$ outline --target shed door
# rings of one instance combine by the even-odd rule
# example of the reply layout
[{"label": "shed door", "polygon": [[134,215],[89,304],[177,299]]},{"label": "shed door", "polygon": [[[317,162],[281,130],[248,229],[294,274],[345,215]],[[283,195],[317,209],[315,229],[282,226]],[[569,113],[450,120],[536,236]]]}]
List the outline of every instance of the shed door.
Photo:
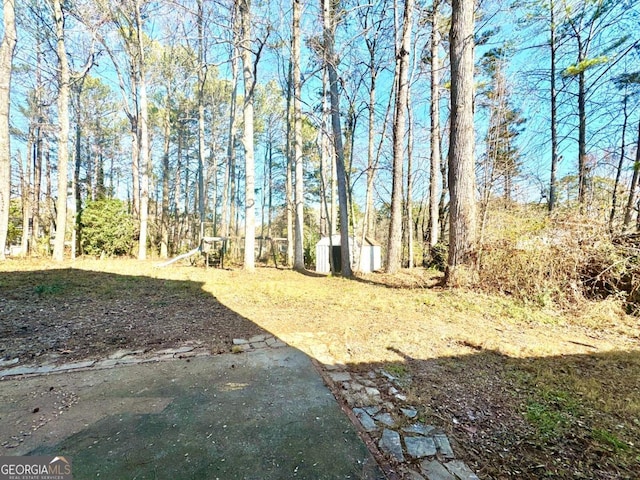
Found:
[{"label": "shed door", "polygon": [[335,244],[332,248],[332,259],[334,272],[341,272],[342,270],[341,259],[341,247],[339,246],[335,246]]}]

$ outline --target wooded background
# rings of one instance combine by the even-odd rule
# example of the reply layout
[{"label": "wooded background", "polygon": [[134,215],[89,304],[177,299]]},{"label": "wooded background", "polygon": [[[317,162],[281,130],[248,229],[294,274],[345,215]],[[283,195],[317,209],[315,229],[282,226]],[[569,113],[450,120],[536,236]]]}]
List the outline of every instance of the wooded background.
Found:
[{"label": "wooded background", "polygon": [[[332,233],[376,240],[384,246],[386,272],[417,265],[448,264],[450,282],[458,264],[476,268],[494,247],[491,225],[520,232],[514,241],[531,240],[514,223],[558,220],[588,225],[611,237],[639,229],[640,100],[640,5],[630,0],[431,1],[378,1],[122,0],[4,0],[0,64],[0,257],[5,255],[4,245],[21,245],[22,255],[51,255],[58,260],[83,254],[170,257],[194,248],[202,235],[229,237],[234,255],[249,270],[269,253],[265,238],[287,238],[283,261],[299,270],[313,265],[315,241]],[[561,235],[544,233],[542,243],[566,243]],[[350,253],[343,248],[343,275],[350,276]]]}]

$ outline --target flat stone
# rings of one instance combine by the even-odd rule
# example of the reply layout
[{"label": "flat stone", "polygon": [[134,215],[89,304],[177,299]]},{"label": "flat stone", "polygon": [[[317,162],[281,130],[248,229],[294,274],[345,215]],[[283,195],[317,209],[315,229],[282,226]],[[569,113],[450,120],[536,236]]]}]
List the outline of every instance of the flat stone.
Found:
[{"label": "flat stone", "polygon": [[415,458],[422,458],[428,456],[432,456],[436,455],[436,446],[432,437],[409,437],[405,436],[404,439],[408,456]]},{"label": "flat stone", "polygon": [[399,393],[398,389],[392,386],[392,387],[389,388],[388,393],[388,394],[392,396],[397,394],[398,393]]},{"label": "flat stone", "polygon": [[144,353],[144,350],[140,349],[136,350],[120,349],[108,356],[108,359],[120,359],[126,356],[136,355]]},{"label": "flat stone", "polygon": [[278,339],[274,337],[270,337],[265,340],[268,346],[273,347],[278,347],[286,345],[285,343]]},{"label": "flat stone", "polygon": [[409,480],[425,480],[425,479],[422,475],[417,472],[413,470],[410,469],[405,472],[405,478]]},{"label": "flat stone", "polygon": [[412,433],[420,435],[427,436],[435,430],[435,427],[428,425],[426,426],[422,424],[417,423],[407,427],[402,428],[402,431],[406,433]]},{"label": "flat stone", "polygon": [[387,413],[380,413],[376,415],[375,415],[374,419],[383,424],[387,426],[391,427],[395,426],[395,422],[391,414]]},{"label": "flat stone", "polygon": [[14,365],[18,363],[19,362],[19,358],[12,358],[14,359],[0,360],[0,367],[4,367]]},{"label": "flat stone", "polygon": [[258,335],[257,335],[250,337],[248,341],[251,343],[258,342],[262,342],[266,340],[266,339],[270,337],[270,335],[262,334]]},{"label": "flat stone", "polygon": [[407,396],[402,394],[396,394],[395,397],[397,399],[404,402],[405,401],[407,400]]},{"label": "flat stone", "polygon": [[433,436],[438,449],[443,456],[447,458],[454,458],[455,456],[447,436],[443,434],[437,434]]},{"label": "flat stone", "polygon": [[52,372],[59,372],[73,370],[83,368],[87,368],[93,366],[95,363],[95,361],[91,360],[89,361],[79,362],[64,364],[53,368]]},{"label": "flat stone", "polygon": [[380,391],[378,389],[370,387],[366,387],[366,394],[370,396],[378,396],[380,395]]},{"label": "flat stone", "polygon": [[190,352],[194,350],[194,347],[188,346],[183,346],[185,347],[172,348],[161,350],[155,353],[160,354],[169,354],[173,355]]},{"label": "flat stone", "polygon": [[352,382],[350,385],[350,388],[355,391],[362,391],[365,387],[361,384],[356,382]]},{"label": "flat stone", "polygon": [[401,412],[407,417],[411,419],[415,418],[417,415],[417,410],[416,410],[412,408],[400,408]]},{"label": "flat stone", "polygon": [[[118,364],[137,364],[141,363],[145,359],[133,357],[126,357],[118,360]],[[152,357],[155,359],[159,359],[162,357]],[[170,358],[172,357],[171,355]]]},{"label": "flat stone", "polygon": [[334,382],[343,382],[350,381],[351,379],[351,375],[347,372],[329,372],[328,375]]},{"label": "flat stone", "polygon": [[261,342],[252,342],[251,345],[253,348],[258,349],[267,348],[267,343],[263,341],[259,341]]},{"label": "flat stone", "polygon": [[329,371],[335,371],[342,370],[344,369],[344,365],[343,365],[336,363],[326,363],[328,364],[323,364],[324,368]]},{"label": "flat stone", "polygon": [[353,411],[365,430],[369,433],[378,429],[375,422],[368,413],[364,409],[360,408],[354,408]]},{"label": "flat stone", "polygon": [[233,340],[233,345],[244,345],[249,343],[249,341],[245,339],[235,338]]},{"label": "flat stone", "polygon": [[460,480],[479,480],[479,477],[463,462],[459,460],[454,460],[445,464],[445,467]]},{"label": "flat stone", "polygon": [[379,446],[382,451],[386,453],[399,462],[404,462],[404,457],[401,444],[400,435],[396,432],[392,430],[388,429],[384,429],[382,436],[379,442]]},{"label": "flat stone", "polygon": [[22,366],[20,367],[16,367],[0,371],[0,377],[7,376],[27,375],[36,373],[39,367],[29,366]]},{"label": "flat stone", "polygon": [[375,415],[381,411],[381,407],[377,406],[366,406],[368,407],[364,407],[364,409],[368,414],[372,416]]},{"label": "flat stone", "polygon": [[387,378],[387,379],[392,381],[396,380],[396,377],[390,374],[384,370],[382,369],[379,370],[379,371],[381,375],[382,375]]},{"label": "flat stone", "polygon": [[457,480],[441,463],[436,460],[428,461],[430,460],[426,460],[421,463],[421,470],[428,480]]},{"label": "flat stone", "polygon": [[109,368],[114,366],[118,363],[118,359],[107,359],[99,362],[96,365],[97,368]]}]

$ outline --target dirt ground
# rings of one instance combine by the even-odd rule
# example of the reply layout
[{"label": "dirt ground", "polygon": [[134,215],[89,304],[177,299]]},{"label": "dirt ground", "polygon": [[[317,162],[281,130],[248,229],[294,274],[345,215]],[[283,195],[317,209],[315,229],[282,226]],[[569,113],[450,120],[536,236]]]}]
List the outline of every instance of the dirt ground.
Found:
[{"label": "dirt ground", "polygon": [[10,261],[0,265],[0,359],[7,364],[26,365],[103,358],[120,349],[155,350],[194,343],[215,353],[231,351],[233,338],[246,338],[266,331],[285,339],[302,332],[322,339],[332,356],[357,372],[383,367],[405,378],[410,398],[420,412],[421,418],[446,430],[480,478],[563,478],[640,479],[640,331],[637,318],[627,317],[609,303],[587,304],[582,312],[569,316],[474,292],[440,289],[434,272],[403,272],[395,276],[371,275],[353,280],[300,274],[285,270],[261,269],[252,274],[235,270],[207,269],[178,264],[159,270],[152,262],[120,261],[79,261],[63,265]]}]

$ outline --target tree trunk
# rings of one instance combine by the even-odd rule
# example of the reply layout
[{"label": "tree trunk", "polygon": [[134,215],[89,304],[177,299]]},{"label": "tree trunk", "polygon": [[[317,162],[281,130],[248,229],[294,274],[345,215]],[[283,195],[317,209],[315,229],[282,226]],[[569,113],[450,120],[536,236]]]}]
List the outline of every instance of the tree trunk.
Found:
[{"label": "tree trunk", "polygon": [[163,125],[164,140],[163,149],[162,172],[162,203],[161,226],[161,231],[160,258],[168,258],[169,253],[168,249],[169,239],[169,182],[170,166],[169,162],[171,126],[170,117],[170,89],[167,87]]},{"label": "tree trunk", "polygon": [[235,155],[236,115],[238,80],[239,76],[238,71],[237,50],[237,44],[236,21],[234,16],[232,28],[233,28],[233,45],[231,49],[231,66],[232,86],[229,113],[228,142],[227,147],[227,161],[225,165],[222,198],[221,234],[224,238],[230,236],[230,225],[232,221],[230,201],[231,195],[231,173]]},{"label": "tree trunk", "polygon": [[8,231],[11,185],[10,181],[11,159],[9,122],[10,106],[10,84],[12,69],[12,61],[17,41],[15,22],[14,0],[3,0],[3,19],[4,35],[0,48],[0,261],[5,259],[5,249]]},{"label": "tree trunk", "polygon": [[[585,73],[581,72],[578,76],[578,117],[579,121],[578,136],[578,201],[582,210],[585,202],[587,177],[586,160],[586,82]],[[578,66],[584,60],[582,43],[580,37],[578,37],[578,47],[579,51]]]},{"label": "tree trunk", "polygon": [[407,186],[406,207],[407,229],[407,252],[408,258],[407,267],[410,269],[414,268],[414,235],[413,212],[413,204],[412,200],[413,182],[412,166],[413,160],[413,110],[411,98],[411,84],[409,83],[407,91],[407,104],[406,102],[408,126],[407,133]]},{"label": "tree trunk", "polygon": [[445,279],[446,284],[452,286],[463,285],[474,281],[476,245],[476,216],[473,106],[474,94],[474,0],[452,0],[452,21],[450,34],[451,82],[451,128],[449,154],[450,228],[448,264]]},{"label": "tree trunk", "polygon": [[553,211],[556,205],[557,198],[557,182],[558,152],[557,115],[556,63],[556,53],[557,49],[556,38],[555,7],[554,0],[550,0],[550,51],[551,56],[550,61],[550,85],[551,107],[551,169],[548,205],[549,212]]},{"label": "tree trunk", "polygon": [[138,63],[139,101],[139,114],[140,146],[139,151],[141,172],[140,181],[140,227],[138,257],[139,260],[145,260],[147,256],[147,235],[149,206],[149,177],[151,169],[149,146],[148,117],[148,108],[146,86],[146,74],[143,37],[142,24],[142,19],[140,9],[140,0],[136,0],[135,7],[135,17],[137,33]]},{"label": "tree trunk", "polygon": [[625,139],[629,116],[627,107],[628,99],[626,92],[623,99],[623,123],[621,135],[621,140],[620,157],[617,168],[616,173],[612,195],[612,200],[609,221],[609,232],[613,234],[614,228],[614,222],[617,204],[617,193],[624,162],[626,144]]},{"label": "tree trunk", "polygon": [[[31,176],[31,162],[28,154],[27,153],[25,164],[25,169],[22,181],[22,208],[23,228],[21,242],[21,256],[26,258],[29,248],[29,236],[30,224],[29,226],[31,207],[31,190],[30,186]],[[21,157],[18,151],[18,158],[21,164],[22,162]],[[27,148],[27,152],[29,152],[30,148]]]},{"label": "tree trunk", "polygon": [[[635,206],[636,192],[640,178],[640,120],[638,126],[638,131],[635,161],[633,171],[633,175],[630,187],[629,196],[625,210],[625,214],[623,223],[623,227],[626,231],[631,223],[633,211]],[[640,222],[640,212],[638,215],[638,219]]]},{"label": "tree trunk", "polygon": [[56,207],[57,212],[55,241],[54,242],[53,259],[59,262],[64,260],[64,251],[66,227],[67,205],[68,169],[69,112],[70,78],[69,66],[65,47],[64,16],[60,0],[53,0],[54,19],[57,43],[57,53],[59,65],[59,89],[57,101],[58,107],[58,122],[59,126],[58,139],[58,195]]},{"label": "tree trunk", "polygon": [[333,137],[336,159],[336,174],[338,186],[340,231],[341,239],[341,253],[342,273],[344,277],[350,278],[352,274],[349,240],[348,196],[344,158],[344,150],[340,120],[340,106],[338,88],[338,79],[336,69],[336,59],[334,53],[335,15],[330,0],[321,0],[323,26],[325,66],[328,71]]},{"label": "tree trunk", "polygon": [[287,255],[286,262],[288,266],[292,266],[294,261],[294,243],[293,220],[293,175],[294,161],[291,146],[291,129],[292,119],[291,102],[293,93],[292,78],[292,60],[289,64],[287,83],[286,114],[287,123],[286,124],[286,167],[285,204],[287,232]]},{"label": "tree trunk", "polygon": [[198,0],[197,7],[198,51],[198,70],[197,74],[198,88],[198,189],[198,209],[200,224],[200,235],[204,236],[205,207],[206,203],[205,184],[204,180],[205,174],[204,168],[205,158],[205,119],[204,96],[204,89],[206,78],[204,55],[203,11],[203,0]]},{"label": "tree trunk", "polygon": [[293,0],[292,54],[292,78],[293,90],[294,144],[295,188],[294,200],[295,204],[295,228],[294,263],[293,268],[298,271],[305,271],[303,239],[304,241],[304,195],[303,172],[302,141],[301,93],[300,54],[300,36],[301,0]]},{"label": "tree trunk", "polygon": [[375,220],[373,198],[373,186],[376,170],[375,166],[376,162],[374,154],[375,132],[375,117],[376,89],[377,71],[375,65],[375,48],[369,48],[370,60],[370,82],[368,127],[367,170],[365,213],[363,239],[374,232],[375,228]]},{"label": "tree trunk", "polygon": [[439,200],[440,178],[439,180],[441,158],[440,143],[441,143],[440,132],[440,70],[441,66],[439,57],[440,37],[438,15],[439,4],[436,0],[433,5],[432,20],[432,30],[430,40],[431,62],[431,92],[430,117],[431,126],[430,184],[429,193],[429,247],[433,248],[438,243],[439,237]]},{"label": "tree trunk", "polygon": [[254,88],[255,84],[253,54],[251,50],[251,23],[250,0],[241,0],[240,7],[242,38],[241,54],[242,58],[244,81],[244,100],[243,117],[244,121],[243,142],[245,153],[245,236],[244,269],[250,271],[255,270],[255,183],[254,144]]},{"label": "tree trunk", "polygon": [[76,258],[77,254],[82,254],[81,241],[81,225],[82,203],[82,197],[80,185],[80,176],[82,148],[82,111],[81,102],[84,80],[87,77],[83,77],[76,86],[75,90],[76,96],[76,115],[75,148],[75,157],[73,179],[73,189],[75,205],[74,226],[72,244],[72,258]]},{"label": "tree trunk", "polygon": [[386,273],[395,273],[400,268],[401,254],[402,227],[403,169],[405,125],[405,111],[407,102],[409,59],[410,55],[412,23],[414,0],[405,0],[403,19],[403,29],[401,45],[397,55],[396,68],[397,86],[395,111],[393,125],[393,174],[391,204],[391,216],[387,251],[386,268]]}]

